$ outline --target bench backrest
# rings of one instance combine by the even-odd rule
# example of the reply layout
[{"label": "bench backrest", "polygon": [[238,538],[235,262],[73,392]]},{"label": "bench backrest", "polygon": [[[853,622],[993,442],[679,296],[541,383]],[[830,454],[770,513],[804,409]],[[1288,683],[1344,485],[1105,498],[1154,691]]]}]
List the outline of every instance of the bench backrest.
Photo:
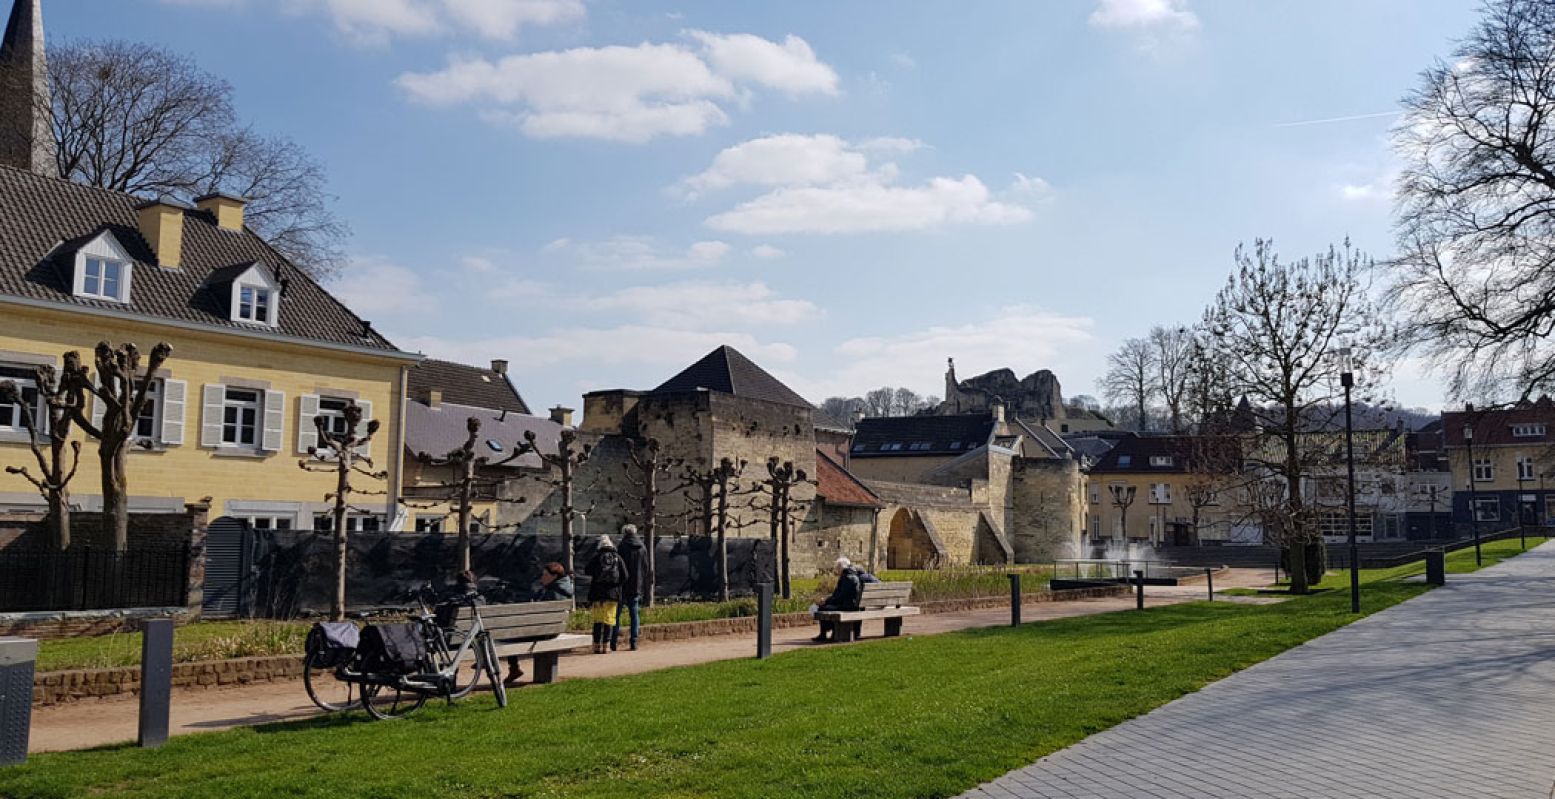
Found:
[{"label": "bench backrest", "polygon": [[[553,638],[565,631],[574,604],[569,600],[558,600],[481,606],[480,614],[486,629],[496,643],[541,640]],[[462,609],[458,621],[462,628],[470,623],[469,609]]]},{"label": "bench backrest", "polygon": [[860,609],[868,610],[899,607],[908,603],[911,593],[912,581],[893,582],[867,583],[863,585],[860,604]]}]

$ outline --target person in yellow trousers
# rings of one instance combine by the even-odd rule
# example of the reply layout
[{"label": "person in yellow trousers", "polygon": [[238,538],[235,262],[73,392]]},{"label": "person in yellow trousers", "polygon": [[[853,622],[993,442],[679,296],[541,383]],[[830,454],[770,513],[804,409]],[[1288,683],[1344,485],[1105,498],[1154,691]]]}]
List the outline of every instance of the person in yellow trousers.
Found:
[{"label": "person in yellow trousers", "polygon": [[585,573],[590,579],[588,596],[593,624],[593,650],[596,655],[607,652],[622,595],[622,587],[627,577],[625,565],[609,536],[602,536],[595,553],[585,569]]}]

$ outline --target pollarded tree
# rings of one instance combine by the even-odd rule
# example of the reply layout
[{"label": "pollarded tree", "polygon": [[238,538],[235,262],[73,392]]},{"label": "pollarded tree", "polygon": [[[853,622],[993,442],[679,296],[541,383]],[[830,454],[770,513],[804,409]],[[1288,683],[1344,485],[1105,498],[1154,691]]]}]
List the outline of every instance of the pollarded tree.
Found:
[{"label": "pollarded tree", "polygon": [[380,481],[388,479],[387,471],[372,471],[372,461],[369,454],[371,441],[380,426],[378,419],[367,422],[365,433],[361,432],[362,410],[353,400],[347,404],[342,414],[346,424],[345,432],[332,432],[330,418],[321,414],[314,418],[319,444],[308,448],[309,459],[299,461],[299,466],[308,471],[333,472],[336,476],[336,489],[325,495],[326,501],[332,501],[332,530],[334,542],[334,587],[331,603],[331,620],[344,621],[346,602],[346,586],[348,551],[348,516],[350,512],[367,513],[372,511],[352,505],[352,496],[356,494],[386,495],[387,491],[366,491],[352,485],[353,474]]},{"label": "pollarded tree", "polygon": [[[1304,564],[1315,554],[1321,563],[1322,541],[1310,508],[1304,503],[1303,486],[1316,470],[1328,466],[1328,455],[1302,445],[1302,433],[1330,428],[1342,410],[1341,372],[1349,371],[1363,391],[1381,377],[1381,355],[1394,342],[1368,292],[1367,274],[1373,262],[1348,244],[1291,262],[1281,261],[1271,241],[1257,240],[1251,249],[1239,246],[1235,253],[1236,269],[1203,315],[1210,357],[1223,368],[1223,377],[1234,394],[1247,397],[1260,431],[1247,449],[1247,458],[1278,490],[1279,501],[1260,511],[1267,540],[1290,551],[1291,591],[1302,594],[1322,574],[1309,575]],[[1340,359],[1340,349],[1348,350],[1346,360]]]},{"label": "pollarded tree", "polygon": [[97,379],[80,384],[94,399],[93,419],[88,419],[80,406],[72,409],[74,422],[98,442],[105,529],[112,531],[115,550],[121,552],[128,548],[128,495],[127,454],[139,419],[146,408],[154,376],[173,351],[166,342],[155,344],[143,369],[139,350],[133,343],[125,343],[116,348],[104,341],[98,343],[94,352]]},{"label": "pollarded tree", "polygon": [[[35,486],[46,501],[49,512],[48,523],[50,546],[59,552],[68,549],[71,539],[71,517],[69,485],[79,465],[81,442],[71,439],[72,422],[85,404],[85,385],[90,379],[89,372],[81,363],[79,353],[72,351],[64,355],[64,369],[58,372],[51,366],[38,366],[35,371],[35,386],[26,390],[11,379],[0,383],[0,404],[13,406],[20,415],[20,426],[28,433],[28,443],[40,473],[34,476],[26,466],[7,466],[4,471],[21,476]],[[41,405],[43,417],[38,419],[36,410]]]},{"label": "pollarded tree", "polygon": [[1404,100],[1405,114],[1395,133],[1395,149],[1404,164],[1397,188],[1399,256],[1391,265],[1391,297],[1401,304],[1409,338],[1452,374],[1454,392],[1461,396],[1527,396],[1555,386],[1555,196],[1555,5],[1545,0],[1489,0],[1479,23],[1459,45],[1451,60],[1438,62],[1423,73],[1421,85]]}]

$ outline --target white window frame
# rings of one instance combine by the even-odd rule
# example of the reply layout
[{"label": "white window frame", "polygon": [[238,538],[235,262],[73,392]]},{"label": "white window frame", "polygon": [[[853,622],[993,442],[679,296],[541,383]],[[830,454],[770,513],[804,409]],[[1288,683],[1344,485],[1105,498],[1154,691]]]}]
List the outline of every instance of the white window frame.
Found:
[{"label": "white window frame", "polygon": [[[42,394],[37,383],[35,366],[23,364],[0,363],[0,368],[10,372],[25,372],[26,376],[6,374],[0,374],[0,382],[15,382],[24,401],[29,390],[33,393],[32,412],[38,435],[44,435],[48,430],[48,417],[45,408]],[[0,434],[27,435],[20,404],[7,404],[12,416],[10,424],[0,423]]]},{"label": "white window frame", "polygon": [[1535,461],[1531,458],[1527,456],[1519,456],[1516,463],[1517,473],[1517,477],[1519,481],[1536,480]]},{"label": "white window frame", "polygon": [[1156,505],[1167,505],[1171,504],[1171,487],[1169,483],[1153,483],[1150,485],[1149,498],[1149,504]]},{"label": "white window frame", "polygon": [[[380,532],[386,530],[386,525],[382,517],[377,514],[348,513],[346,520],[347,533],[372,532]],[[332,532],[333,512],[314,513],[314,531],[319,532]]]},{"label": "white window frame", "polygon": [[1471,471],[1473,482],[1494,482],[1495,478],[1495,465],[1493,459],[1489,458],[1475,458],[1473,462]]},{"label": "white window frame", "polygon": [[[132,297],[133,273],[134,262],[112,234],[105,231],[76,250],[73,269],[72,292],[77,297],[121,303],[128,303]],[[117,291],[110,293],[103,291],[106,266],[115,266],[119,271]],[[99,273],[95,280],[95,286],[89,285],[88,270],[92,263],[96,263]]]},{"label": "white window frame", "polygon": [[414,531],[418,533],[442,533],[444,523],[446,518],[446,514],[417,514],[414,523]]},{"label": "white window frame", "polygon": [[[1474,522],[1495,522],[1500,520],[1500,497],[1494,496],[1490,497],[1476,497],[1470,508]],[[1488,509],[1488,514],[1484,511]]]},{"label": "white window frame", "polygon": [[238,307],[236,313],[237,321],[243,321],[267,325],[271,324],[272,294],[270,288],[244,283],[237,287]]},{"label": "white window frame", "polygon": [[[124,290],[129,269],[129,263],[113,259],[90,256],[83,259],[80,291],[77,296],[121,302],[125,301],[126,294]],[[110,282],[113,287],[112,291],[108,290]]]},{"label": "white window frame", "polygon": [[[223,393],[220,446],[227,448],[261,450],[264,422],[265,403],[263,390],[233,386],[226,386]],[[244,426],[250,427],[252,441],[242,442]],[[233,398],[234,392],[241,392],[252,396],[252,400]],[[245,425],[242,417],[244,411],[252,411],[252,419]],[[229,422],[229,411],[236,411],[236,419]],[[232,429],[232,437],[229,441],[228,428]]]},{"label": "white window frame", "polygon": [[1540,437],[1546,434],[1546,426],[1542,423],[1524,423],[1511,425],[1511,432],[1514,437]]},{"label": "white window frame", "polygon": [[1173,465],[1173,460],[1172,456],[1166,455],[1151,455],[1149,462],[1150,466],[1155,467],[1169,467]]},{"label": "white window frame", "polygon": [[[150,441],[155,444],[161,443],[162,439],[164,408],[164,381],[160,378],[150,378],[146,396],[146,403],[142,408],[142,415],[135,420],[132,438]],[[148,411],[151,428],[149,433],[141,433],[141,422],[148,421],[147,417]]]},{"label": "white window frame", "polygon": [[292,530],[295,521],[294,516],[287,514],[254,514],[240,517],[256,530]]}]

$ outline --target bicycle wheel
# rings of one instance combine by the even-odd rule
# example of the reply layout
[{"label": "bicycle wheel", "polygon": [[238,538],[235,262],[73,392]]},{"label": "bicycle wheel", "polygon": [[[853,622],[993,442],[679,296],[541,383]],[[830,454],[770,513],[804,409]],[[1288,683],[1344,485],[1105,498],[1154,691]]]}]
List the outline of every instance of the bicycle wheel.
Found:
[{"label": "bicycle wheel", "polygon": [[[458,663],[453,672],[454,683],[450,698],[459,699],[469,695],[479,684],[483,676],[490,670],[491,666],[483,654],[483,648],[477,643],[472,649],[470,663]],[[438,665],[443,669],[452,659],[457,650],[445,655],[443,663]]]},{"label": "bicycle wheel", "polygon": [[374,682],[362,683],[360,694],[362,707],[375,719],[386,720],[400,718],[420,708],[426,702],[426,695],[420,692],[404,690],[397,685]]},{"label": "bicycle wheel", "polygon": [[303,674],[305,690],[310,700],[326,712],[337,712],[347,710],[357,702],[357,691],[354,683],[338,679],[333,665],[329,665],[322,652],[314,650],[306,654]]},{"label": "bicycle wheel", "polygon": [[486,669],[499,708],[505,708],[508,703],[506,687],[503,681],[500,668],[497,664],[497,657],[494,643],[489,634],[483,633],[480,648],[487,665]]}]

